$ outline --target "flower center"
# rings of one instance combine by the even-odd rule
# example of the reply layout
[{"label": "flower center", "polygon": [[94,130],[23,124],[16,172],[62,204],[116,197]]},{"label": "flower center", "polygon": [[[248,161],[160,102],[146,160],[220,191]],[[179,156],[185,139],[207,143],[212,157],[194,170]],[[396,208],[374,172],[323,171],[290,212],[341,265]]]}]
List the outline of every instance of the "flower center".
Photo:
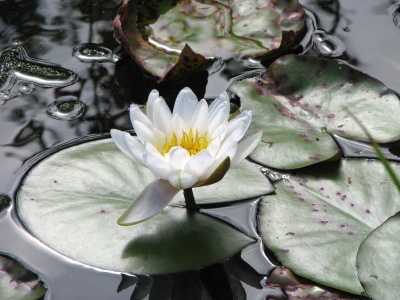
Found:
[{"label": "flower center", "polygon": [[207,148],[210,142],[207,137],[208,132],[203,133],[205,134],[200,135],[197,129],[195,135],[193,133],[192,127],[188,133],[182,130],[182,137],[179,142],[177,135],[174,131],[170,140],[166,136],[165,142],[162,148],[158,147],[159,152],[163,155],[167,154],[173,147],[180,146],[188,151],[191,156],[194,155]]}]

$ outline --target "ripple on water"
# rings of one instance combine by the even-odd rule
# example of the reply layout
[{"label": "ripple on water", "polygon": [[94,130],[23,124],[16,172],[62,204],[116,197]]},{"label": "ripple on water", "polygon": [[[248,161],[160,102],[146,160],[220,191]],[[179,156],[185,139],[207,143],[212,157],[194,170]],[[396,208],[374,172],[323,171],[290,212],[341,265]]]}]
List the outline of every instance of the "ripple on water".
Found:
[{"label": "ripple on water", "polygon": [[75,119],[79,117],[84,113],[86,109],[86,105],[82,102],[75,96],[65,96],[57,98],[53,103],[48,105],[47,112],[52,118],[64,120],[71,120]]}]

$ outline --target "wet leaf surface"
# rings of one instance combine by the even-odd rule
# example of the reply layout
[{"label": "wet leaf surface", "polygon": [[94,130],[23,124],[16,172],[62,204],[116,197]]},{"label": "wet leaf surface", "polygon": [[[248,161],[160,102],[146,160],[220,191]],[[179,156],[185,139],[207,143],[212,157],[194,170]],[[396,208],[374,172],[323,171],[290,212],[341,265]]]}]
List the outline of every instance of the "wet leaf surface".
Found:
[{"label": "wet leaf surface", "polygon": [[[57,251],[75,260],[104,269],[143,274],[154,274],[176,272],[196,268],[217,262],[236,253],[254,240],[232,227],[201,213],[189,214],[186,209],[177,207],[167,207],[158,215],[138,225],[127,227],[117,225],[117,219],[131,202],[148,184],[156,179],[149,170],[136,164],[123,155],[110,139],[85,143],[59,151],[38,163],[27,175],[17,195],[17,210],[24,223],[33,234],[46,244]],[[232,174],[204,191],[199,188],[199,203],[210,203],[238,200],[266,194],[274,189],[258,168],[248,162],[238,165],[238,170],[232,169]],[[213,195],[210,200],[207,195]]]},{"label": "wet leaf surface", "polygon": [[250,156],[255,161],[271,167],[286,169],[298,168],[329,159],[338,155],[340,150],[332,138],[331,134],[361,141],[368,141],[368,138],[357,123],[349,115],[350,110],[367,128],[377,142],[382,143],[400,140],[400,120],[398,116],[400,112],[400,102],[395,93],[388,89],[380,82],[338,61],[321,59],[310,57],[289,55],[279,59],[272,64],[266,74],[240,81],[231,86],[230,90],[241,98],[243,109],[250,109],[253,113],[253,120],[248,133],[264,130],[263,141]]},{"label": "wet leaf surface", "polygon": [[[374,230],[400,209],[399,193],[389,178],[380,161],[354,160],[340,160],[335,163],[327,163],[305,169],[290,177],[276,184],[276,194],[263,197],[261,204],[259,218],[259,229],[266,245],[275,254],[285,267],[290,268],[294,273],[322,284],[357,294],[364,294],[364,290],[358,279],[356,265],[357,252],[364,239]],[[397,174],[400,174],[400,166],[395,163],[391,163]]]},{"label": "wet leaf surface", "polygon": [[361,245],[357,257],[357,263],[360,280],[369,296],[373,299],[396,299],[400,293],[400,288],[398,284],[398,280],[400,265],[400,255],[399,251],[400,245],[400,213],[398,213],[390,218],[379,227],[372,232]]},{"label": "wet leaf surface", "polygon": [[[305,29],[305,12],[297,0],[283,1],[268,0],[258,1],[254,0],[238,1],[186,1],[166,0],[141,2],[125,0],[114,23],[114,28],[118,39],[122,41],[129,53],[138,64],[149,73],[161,78],[168,78],[176,74],[167,74],[178,60],[178,56],[186,44],[197,53],[205,57],[256,57],[265,55],[270,51],[278,48],[283,44],[293,46],[293,43],[301,38]],[[185,71],[190,71],[199,66],[200,60],[179,67]],[[290,32],[290,42],[281,40],[285,32]]]},{"label": "wet leaf surface", "polygon": [[9,258],[0,255],[0,295],[2,300],[36,300],[42,297],[46,293],[46,289],[43,286],[38,280],[34,274],[27,270],[15,261]]}]

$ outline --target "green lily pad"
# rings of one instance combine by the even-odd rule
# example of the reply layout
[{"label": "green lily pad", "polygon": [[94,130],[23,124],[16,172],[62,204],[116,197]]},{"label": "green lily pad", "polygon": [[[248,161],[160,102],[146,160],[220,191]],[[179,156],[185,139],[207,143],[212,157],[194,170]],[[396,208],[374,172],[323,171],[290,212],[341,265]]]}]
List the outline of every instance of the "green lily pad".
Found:
[{"label": "green lily pad", "polygon": [[400,294],[400,288],[398,283],[400,264],[400,255],[399,251],[400,245],[400,213],[397,213],[372,232],[363,242],[360,247],[357,257],[357,264],[359,272],[359,277],[368,295],[374,299],[397,299]]},{"label": "green lily pad", "polygon": [[[319,283],[353,293],[363,295],[364,291],[357,276],[356,261],[357,252],[364,239],[374,230],[400,209],[400,197],[399,193],[379,161],[361,160],[342,160],[338,162],[321,164],[300,171],[296,174],[285,179],[276,184],[276,194],[263,197],[259,217],[260,231],[266,245],[278,258],[283,264],[297,274]],[[391,163],[397,174],[400,174],[400,165],[396,163]]]},{"label": "green lily pad", "polygon": [[[116,36],[123,44],[129,54],[147,72],[159,78],[170,77],[166,75],[177,62],[181,51],[187,43],[193,51],[200,54],[204,57],[212,57],[219,56],[225,58],[236,56],[246,56],[255,57],[264,55],[282,45],[291,45],[301,38],[305,31],[305,12],[297,0],[281,1],[269,0],[221,1],[197,1],[193,0],[183,1],[169,0],[140,2],[125,0],[114,22],[114,28]],[[192,60],[186,67],[188,72],[201,65],[201,60]],[[282,40],[285,32],[292,32],[286,36],[286,40]]]},{"label": "green lily pad", "polygon": [[242,108],[252,110],[254,116],[248,132],[250,134],[260,130],[264,130],[263,141],[250,156],[255,161],[271,167],[283,169],[292,169],[306,166],[338,156],[340,150],[331,136],[332,134],[361,141],[369,141],[367,136],[349,114],[350,110],[367,128],[377,142],[382,143],[400,140],[400,102],[395,93],[388,89],[380,82],[338,61],[321,59],[313,57],[298,56],[288,55],[279,59],[272,64],[267,73],[257,77],[242,80],[232,85],[229,89],[241,98]]},{"label": "green lily pad", "polygon": [[[110,139],[89,142],[61,150],[41,161],[29,171],[18,191],[16,200],[18,214],[26,226],[36,237],[55,250],[75,260],[104,269],[125,272],[152,274],[175,272],[199,267],[217,262],[236,253],[254,240],[230,226],[200,213],[190,214],[185,209],[178,207],[166,207],[161,213],[142,223],[131,227],[124,227],[117,225],[117,220],[131,202],[148,184],[156,179],[150,171],[127,158],[114,144]],[[218,183],[209,186],[210,191],[199,193],[205,198],[197,202],[208,202],[207,195],[213,194],[213,200],[222,202],[262,195],[273,190],[268,180],[260,173],[255,176],[254,170],[258,172],[258,168],[249,163],[239,164],[239,170],[229,170],[240,176],[226,177]],[[242,185],[242,190],[225,188]],[[260,177],[264,179],[264,187],[256,188],[261,184]]]},{"label": "green lily pad", "polygon": [[27,270],[18,263],[11,259],[4,256],[0,256],[0,294],[2,300],[36,300],[42,297],[46,292],[46,290],[43,286],[38,280],[34,274]]}]

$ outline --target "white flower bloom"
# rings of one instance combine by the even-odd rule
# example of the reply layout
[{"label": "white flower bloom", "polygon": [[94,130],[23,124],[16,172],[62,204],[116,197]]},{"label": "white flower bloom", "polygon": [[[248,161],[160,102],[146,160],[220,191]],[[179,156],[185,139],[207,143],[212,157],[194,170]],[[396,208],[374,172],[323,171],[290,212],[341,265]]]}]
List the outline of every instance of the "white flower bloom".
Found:
[{"label": "white flower bloom", "polygon": [[128,133],[112,129],[111,134],[113,141],[124,154],[136,162],[150,169],[159,179],[149,184],[133,202],[118,220],[119,225],[131,225],[142,221],[160,212],[180,190],[195,187],[212,184],[222,179],[229,167],[238,163],[252,152],[261,138],[261,132],[251,136],[239,143],[249,126],[252,118],[251,111],[242,112],[234,118],[229,121],[230,102],[226,91],[222,94],[208,106],[206,100],[198,100],[194,93],[188,88],[183,88],[178,95],[172,113],[164,100],[154,89],[149,96],[145,113],[136,105],[130,105],[130,117],[137,136],[132,136]]}]

